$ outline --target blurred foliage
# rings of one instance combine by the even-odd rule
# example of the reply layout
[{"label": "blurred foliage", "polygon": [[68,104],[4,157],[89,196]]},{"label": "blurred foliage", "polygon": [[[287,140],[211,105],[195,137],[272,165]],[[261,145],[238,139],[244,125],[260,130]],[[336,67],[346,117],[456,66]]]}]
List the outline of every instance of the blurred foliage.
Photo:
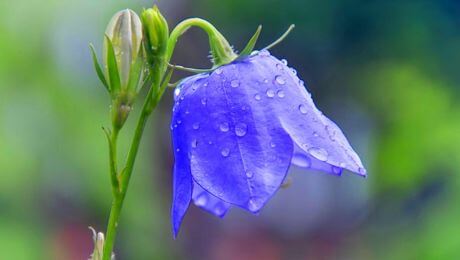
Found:
[{"label": "blurred foliage", "polygon": [[[326,114],[337,115],[342,111],[359,111],[365,120],[353,121],[352,115],[341,118],[343,125],[354,125],[354,134],[359,151],[369,151],[364,156],[370,177],[366,181],[370,191],[367,216],[353,232],[347,233],[335,247],[339,259],[458,259],[460,244],[460,206],[458,202],[460,195],[460,107],[458,100],[460,76],[457,70],[460,64],[460,4],[456,1],[352,1],[286,0],[180,1],[159,2],[171,26],[178,20],[190,16],[200,16],[212,21],[237,49],[241,49],[259,24],[264,24],[258,48],[271,42],[293,22],[297,26],[293,33],[272,52],[285,57],[306,81],[317,102]],[[86,226],[92,225],[98,230],[104,230],[110,203],[106,142],[100,127],[109,124],[108,99],[94,74],[87,45],[91,41],[100,49],[105,26],[114,11],[128,7],[138,11],[152,3],[114,1],[110,3],[93,1],[7,1],[0,2],[0,177],[0,247],[3,259],[84,259],[91,250],[91,234]],[[143,144],[123,213],[118,248],[122,259],[170,259],[180,257],[187,259],[204,255],[213,237],[187,242],[172,242],[169,231],[170,169],[169,143],[167,133],[170,101],[166,100],[153,120]],[[203,67],[203,58],[196,55],[207,52],[206,39],[193,34],[183,38],[188,44],[180,44],[175,59],[190,66]],[[307,234],[298,243],[298,250],[315,242],[312,235]],[[122,148],[127,146],[129,127],[122,134]],[[131,124],[136,116],[135,112],[127,123]]]}]

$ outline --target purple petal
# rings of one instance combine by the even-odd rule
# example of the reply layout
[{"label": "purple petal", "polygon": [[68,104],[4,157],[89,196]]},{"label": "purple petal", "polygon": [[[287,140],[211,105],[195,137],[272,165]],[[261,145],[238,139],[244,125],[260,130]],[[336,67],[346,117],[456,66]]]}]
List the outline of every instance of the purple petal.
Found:
[{"label": "purple petal", "polygon": [[177,128],[184,128],[184,136],[177,137],[188,141],[192,176],[199,185],[216,197],[226,202],[245,208],[252,212],[258,212],[267,201],[277,190],[285,177],[290,164],[293,148],[291,139],[279,123],[277,118],[269,106],[253,106],[255,90],[246,86],[258,82],[233,81],[241,77],[237,67],[232,64],[218,69],[210,75],[203,75],[194,77],[185,81],[177,97],[177,102],[174,110],[177,116],[183,123],[177,124]]},{"label": "purple petal", "polygon": [[258,88],[260,97],[259,106],[268,106],[277,116],[283,128],[290,136],[295,144],[293,163],[302,166],[341,175],[342,169],[346,169],[364,176],[366,172],[358,156],[351,147],[341,130],[331,120],[326,117],[316,108],[310,95],[301,81],[296,75],[295,71],[287,66],[285,61],[281,61],[270,55],[265,50],[256,55],[251,57],[244,63],[248,65],[241,69],[241,81],[253,81],[258,78],[266,81],[265,85],[250,84],[244,87]]},{"label": "purple petal", "polygon": [[[174,165],[173,182],[173,202],[171,211],[172,223],[172,228],[174,239],[178,233],[184,216],[189,206],[190,202],[192,198],[192,177],[190,171],[190,161],[187,155],[185,140],[181,138],[173,138],[173,145],[175,161]],[[180,128],[175,127],[172,135],[176,136],[180,136],[184,134]],[[173,121],[175,121],[174,116],[173,117]]]},{"label": "purple petal", "polygon": [[231,205],[214,196],[210,193],[205,190],[198,184],[194,181],[193,188],[193,193],[192,197],[195,205],[201,208],[218,217],[223,218],[227,212]]}]

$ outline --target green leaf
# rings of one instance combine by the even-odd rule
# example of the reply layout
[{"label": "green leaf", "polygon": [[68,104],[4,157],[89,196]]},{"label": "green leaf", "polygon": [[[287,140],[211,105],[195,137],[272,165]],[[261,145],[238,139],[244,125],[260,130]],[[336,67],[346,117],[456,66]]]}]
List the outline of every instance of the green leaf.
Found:
[{"label": "green leaf", "polygon": [[109,85],[108,85],[103,72],[97,59],[96,53],[95,52],[94,47],[91,43],[89,46],[91,53],[93,61],[94,66],[98,77],[106,89],[110,92],[110,88]]},{"label": "green leaf", "polygon": [[111,91],[112,89],[112,94],[118,93],[121,87],[120,77],[114,50],[112,43],[110,39],[107,35],[105,35],[105,39],[107,46],[107,60],[108,74],[110,85]]},{"label": "green leaf", "polygon": [[262,27],[263,26],[259,25],[256,31],[247,44],[243,50],[242,50],[237,59],[239,59],[245,56],[250,55],[254,48],[260,34]]}]

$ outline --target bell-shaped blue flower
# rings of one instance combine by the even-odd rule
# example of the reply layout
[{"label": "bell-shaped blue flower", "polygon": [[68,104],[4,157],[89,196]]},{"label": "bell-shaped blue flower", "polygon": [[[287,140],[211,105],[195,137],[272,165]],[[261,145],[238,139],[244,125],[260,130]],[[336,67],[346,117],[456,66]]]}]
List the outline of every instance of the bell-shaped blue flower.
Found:
[{"label": "bell-shaped blue flower", "polygon": [[171,124],[175,161],[174,165],[172,219],[174,237],[176,236],[183,218],[191,201],[196,205],[217,216],[223,217],[231,206],[237,206],[256,214],[279,188],[292,164],[311,169],[319,170],[338,175],[345,169],[364,176],[366,172],[358,156],[351,147],[341,130],[316,108],[302,81],[296,76],[296,71],[264,50],[218,68],[210,73],[199,74],[183,80],[175,92],[175,102]]}]

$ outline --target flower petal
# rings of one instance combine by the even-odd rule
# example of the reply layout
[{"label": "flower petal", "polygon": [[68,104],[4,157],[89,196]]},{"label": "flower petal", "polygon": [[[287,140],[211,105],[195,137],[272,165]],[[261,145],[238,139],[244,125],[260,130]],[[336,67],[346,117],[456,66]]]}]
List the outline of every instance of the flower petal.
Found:
[{"label": "flower petal", "polygon": [[207,191],[216,197],[224,201],[241,207],[257,213],[279,187],[284,179],[288,170],[293,150],[293,145],[290,137],[281,126],[269,107],[261,106],[252,106],[254,95],[252,88],[246,88],[246,84],[251,84],[251,82],[236,82],[239,76],[239,72],[234,65],[227,65],[218,69],[211,74],[203,74],[184,81],[178,94],[174,112],[183,124],[172,123],[183,129],[184,135],[180,137],[188,142],[192,176],[197,183]]},{"label": "flower petal", "polygon": [[[192,196],[192,177],[190,171],[190,161],[188,157],[186,149],[186,141],[179,137],[184,134],[181,130],[176,128],[173,132],[173,145],[175,161],[174,163],[173,184],[173,202],[171,211],[173,235],[175,239],[178,233],[184,216],[189,206]],[[174,114],[173,116],[173,122],[174,120]]]},{"label": "flower petal", "polygon": [[[310,95],[294,70],[288,67],[286,61],[281,61],[270,55],[265,50],[256,55],[252,56],[248,59],[246,68],[241,68],[241,81],[254,81],[254,78],[263,78],[266,83],[264,87],[257,86],[260,92],[260,103],[270,107],[271,111],[277,115],[282,126],[296,144],[292,163],[299,165],[297,159],[306,159],[300,161],[302,166],[337,174],[341,173],[343,168],[364,176],[366,172],[358,156],[351,147],[343,133],[336,124],[326,117],[316,108]],[[243,73],[243,71],[251,71],[251,73]]]},{"label": "flower petal", "polygon": [[193,193],[192,197],[195,205],[201,208],[218,217],[223,218],[227,212],[231,205],[214,196],[210,193],[205,190],[198,184],[195,181],[193,184]]}]

